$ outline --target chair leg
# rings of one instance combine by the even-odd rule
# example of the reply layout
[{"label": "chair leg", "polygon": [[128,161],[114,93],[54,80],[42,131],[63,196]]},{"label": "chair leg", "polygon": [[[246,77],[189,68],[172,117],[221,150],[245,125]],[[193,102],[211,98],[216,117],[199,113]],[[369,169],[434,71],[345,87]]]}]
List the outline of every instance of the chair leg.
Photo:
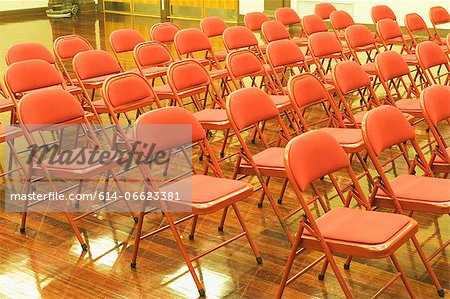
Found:
[{"label": "chair leg", "polygon": [[[25,233],[26,227],[26,223],[28,204],[28,198],[23,204],[21,216],[21,220],[20,233]],[[23,188],[23,193],[28,195],[31,183],[31,180],[27,178],[27,180]]]},{"label": "chair leg", "polygon": [[132,260],[131,264],[131,268],[135,269],[136,267],[137,253],[138,255],[139,246],[141,239],[142,229],[144,220],[145,212],[144,213],[145,205],[140,213],[139,213],[137,225],[136,234],[133,250]]},{"label": "chair leg", "polygon": [[[343,277],[328,247],[325,247],[324,249],[326,257],[341,287],[347,299],[348,298],[353,298],[353,297],[345,282]],[[323,243],[325,243],[324,240]]]},{"label": "chair leg", "polygon": [[223,158],[225,155],[225,150],[226,148],[229,135],[230,129],[228,129],[224,131],[224,139],[220,153],[220,157]]},{"label": "chair leg", "polygon": [[403,270],[394,254],[393,253],[390,257],[394,265],[397,270],[401,275],[401,278],[411,298],[416,298],[416,297],[408,280],[406,276],[403,271]]},{"label": "chair leg", "polygon": [[229,207],[228,206],[224,208],[222,216],[220,223],[218,227],[218,231],[220,232],[223,232],[224,224],[226,219],[227,213]]},{"label": "chair leg", "polygon": [[324,281],[324,277],[329,263],[327,259],[325,259],[320,272],[318,276],[318,279],[322,281],[323,279]]},{"label": "chair leg", "polygon": [[66,207],[64,202],[63,201],[59,201],[64,212],[68,220],[70,225],[76,236],[78,240],[81,245],[83,251],[87,250],[87,245],[82,236],[79,230],[75,224],[75,222]]},{"label": "chair leg", "polygon": [[[263,187],[262,192],[258,205],[259,209],[260,208],[263,206],[263,202],[265,197],[265,191]],[[266,181],[264,183],[266,186],[267,189],[269,187],[270,177],[267,177]]]},{"label": "chair leg", "polygon": [[440,297],[444,297],[445,292],[442,287],[427,258],[424,253],[422,248],[416,237],[417,236],[414,236],[411,238],[422,261],[434,284]]},{"label": "chair leg", "polygon": [[350,264],[352,260],[352,256],[348,256],[344,264],[344,268],[345,270],[349,270],[350,268]]},{"label": "chair leg", "polygon": [[278,204],[282,204],[282,202],[286,188],[287,188],[287,183],[288,185],[289,180],[286,178],[283,183],[278,200]]},{"label": "chair leg", "polygon": [[198,215],[195,215],[193,218],[192,224],[191,226],[191,230],[189,236],[189,240],[193,240],[194,239],[195,231],[198,219]]},{"label": "chair leg", "polygon": [[[124,197],[125,195],[125,193],[123,188],[116,175],[113,171],[111,171],[109,172],[115,183],[120,192]],[[139,222],[138,221],[138,218],[131,205],[128,200],[124,199],[125,203],[131,214],[135,223]]]},{"label": "chair leg", "polygon": [[241,226],[245,233],[250,246],[256,258],[256,260],[258,264],[262,264],[262,258],[252,238],[248,229],[236,204],[232,204],[232,206],[237,217]]}]

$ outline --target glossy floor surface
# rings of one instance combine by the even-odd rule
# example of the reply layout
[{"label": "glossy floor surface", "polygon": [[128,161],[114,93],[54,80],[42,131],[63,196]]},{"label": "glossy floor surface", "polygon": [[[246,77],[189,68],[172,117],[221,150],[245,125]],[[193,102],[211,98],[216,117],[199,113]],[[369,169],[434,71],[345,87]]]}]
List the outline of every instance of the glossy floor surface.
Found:
[{"label": "glossy floor surface", "polygon": [[[20,215],[3,211],[4,199],[2,194],[0,202],[0,297],[15,298],[194,298],[198,295],[195,285],[179,252],[171,232],[167,231],[141,242],[137,270],[130,269],[135,226],[133,222],[127,215],[101,212],[82,220],[78,224],[90,247],[89,251],[83,253],[64,216],[60,213],[33,213],[29,215],[27,235],[19,234]],[[275,297],[290,247],[268,203],[262,209],[256,206],[260,192],[256,192],[253,196],[239,203],[240,208],[264,260],[263,265],[258,265],[245,239],[234,242],[194,263],[196,270],[205,287],[208,298],[271,298]],[[148,39],[150,26],[160,20],[147,18],[115,15],[87,14],[74,19],[49,20],[41,16],[9,17],[0,18],[0,73],[6,68],[2,54],[14,43],[29,41],[39,42],[51,49],[53,39],[64,34],[78,34],[87,38],[95,47],[109,50],[108,37],[111,31],[120,28],[136,28]],[[369,298],[395,274],[395,268],[388,259],[368,260],[355,258],[349,271],[341,269],[345,279],[355,298]],[[195,240],[187,240],[191,223],[180,224],[179,230],[190,254],[198,253],[240,231],[237,219],[228,217],[224,233],[217,233],[221,212],[207,217],[200,217]],[[330,268],[323,282],[316,279],[320,269],[319,264],[285,289],[285,298],[344,298],[343,293]],[[397,255],[416,293],[419,298],[437,298],[436,291],[412,244],[408,242],[398,251]],[[439,245],[448,240],[450,233],[450,217],[421,213],[417,213],[413,216],[420,224],[418,238],[427,254],[432,253]],[[450,262],[448,249],[433,260],[432,265],[443,287],[449,292],[450,284]],[[317,183],[331,207],[342,205],[326,179]],[[399,279],[380,298],[408,298],[408,293]],[[318,257],[321,253],[308,251],[301,254],[294,264],[293,271],[297,271]],[[281,209],[284,213],[297,207],[298,203],[293,190],[288,187]],[[144,231],[161,226],[164,221],[160,213],[147,215]],[[415,127],[417,136],[423,146],[430,137],[423,122]],[[397,162],[389,176],[407,171],[404,162]],[[231,176],[234,160],[221,163],[227,177]],[[270,187],[276,195],[282,186],[282,180],[274,180]],[[297,227],[300,215],[290,218],[288,224],[293,232]],[[217,133],[211,141],[220,147],[221,133]],[[182,27],[198,27],[198,22],[180,23]],[[233,151],[239,149],[234,139],[228,150]],[[340,172],[338,181],[343,184],[348,180]],[[214,48],[221,49],[221,40],[213,41]],[[128,67],[132,67],[132,57],[124,57]],[[339,267],[344,263],[344,257],[335,257]],[[442,127],[445,136],[450,137],[449,127]],[[367,182],[361,180],[364,190],[368,192]],[[359,170],[359,164],[355,162],[354,169]],[[7,116],[1,116],[4,123]],[[314,214],[320,210],[316,206]],[[258,182],[250,180],[256,186]]]}]

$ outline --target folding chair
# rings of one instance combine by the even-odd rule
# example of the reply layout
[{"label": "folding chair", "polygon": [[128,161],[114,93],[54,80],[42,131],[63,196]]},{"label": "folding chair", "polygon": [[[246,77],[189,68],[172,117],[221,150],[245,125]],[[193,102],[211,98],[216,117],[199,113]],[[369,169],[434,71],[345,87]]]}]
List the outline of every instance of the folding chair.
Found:
[{"label": "folding chair", "polygon": [[283,25],[288,26],[297,26],[300,31],[299,36],[295,37],[292,38],[295,39],[297,44],[303,46],[307,46],[307,37],[305,37],[302,26],[300,17],[299,16],[296,11],[289,7],[280,7],[275,10],[275,18],[276,20],[281,22]]},{"label": "folding chair", "polygon": [[[30,42],[25,43],[20,43],[13,45],[7,49],[5,57],[7,65],[17,62],[33,59],[38,59],[43,60],[49,63],[59,72],[60,72],[59,68],[55,61],[53,54],[46,48],[42,45],[38,43]],[[66,85],[66,89],[71,93],[75,95],[81,94],[81,89],[68,81]]]},{"label": "folding chair", "polygon": [[314,10],[314,14],[319,16],[324,20],[328,20],[330,19],[330,15],[337,10],[333,4],[329,3],[322,2],[315,5]]},{"label": "folding chair", "polygon": [[376,27],[377,33],[380,39],[386,50],[392,50],[394,45],[397,45],[401,47],[400,54],[406,53],[404,57],[407,62],[415,66],[416,61],[414,55],[413,56],[414,49],[412,41],[413,41],[409,35],[407,36],[408,40],[405,37],[402,32],[400,27],[396,21],[388,18],[380,20],[376,23]]},{"label": "folding chair", "polygon": [[[122,61],[120,60],[119,55],[133,53],[134,48],[139,44],[145,42],[145,40],[141,33],[133,29],[119,29],[112,31],[109,37],[109,42],[114,55],[116,58],[123,71],[130,71],[139,72],[139,70],[135,68],[133,69],[126,69]],[[144,69],[145,77],[150,78],[154,77],[154,72],[147,72]]]},{"label": "folding chair", "polygon": [[417,44],[416,53],[417,59],[426,79],[428,85],[441,84],[449,85],[450,80],[450,68],[449,57],[444,52],[441,47],[437,44],[431,41],[428,41]]},{"label": "folding chair", "polygon": [[275,20],[271,20],[263,23],[261,28],[262,34],[264,39],[267,44],[273,41],[282,40],[291,40],[297,44],[299,46],[303,46],[305,45],[305,41],[298,38],[291,38],[289,31],[286,29],[285,25],[280,22],[280,21]]},{"label": "folding chair", "polygon": [[[62,180],[77,180],[81,189],[81,182],[107,172],[113,179],[120,193],[124,196],[124,190],[112,169],[118,166],[118,158],[108,162],[104,160],[101,164],[98,157],[107,151],[109,157],[114,157],[114,152],[103,150],[95,134],[90,127],[89,122],[79,101],[65,90],[54,88],[49,88],[30,93],[24,96],[18,105],[18,117],[29,146],[40,146],[32,134],[41,133],[45,131],[59,129],[66,125],[79,125],[86,137],[86,141],[82,147],[75,146],[72,150],[76,153],[84,152],[88,156],[94,155],[97,159],[90,159],[90,163],[86,163],[82,156],[77,154],[73,163],[67,164],[64,159],[53,158],[54,164],[48,158],[41,161],[36,155],[31,156],[32,160],[27,166],[25,184],[23,189],[25,194],[29,193],[33,178],[43,176],[48,181],[47,185],[54,193],[69,191],[70,187],[61,190],[56,186],[55,181]],[[74,222],[117,202],[122,199],[116,199],[95,207],[89,207],[89,210],[75,217],[71,215],[65,202],[59,200],[62,209],[83,250],[87,250],[88,246]],[[24,234],[28,208],[34,204],[27,201],[23,204],[20,232]],[[136,223],[138,220],[129,203],[125,202]],[[65,155],[63,151],[55,155]]]},{"label": "folding chair", "polygon": [[335,11],[331,12],[330,19],[331,24],[333,29],[336,34],[340,39],[344,39],[345,37],[345,30],[350,26],[355,25],[355,23],[352,17],[348,12],[341,10],[337,11]]},{"label": "folding chair", "polygon": [[[414,130],[398,109],[390,106],[382,106],[370,111],[363,120],[362,129],[368,152],[376,170],[379,174],[369,200],[373,206],[392,208],[401,215],[404,209],[410,211],[409,217],[416,211],[440,214],[450,214],[450,181],[445,179],[433,177],[433,173],[426,161],[418,143],[415,138]],[[392,179],[388,179],[382,167],[398,158],[403,157],[406,161],[409,169],[407,174],[402,174]],[[432,279],[440,296],[444,297],[444,291],[431,269],[429,262],[450,243],[449,240],[428,258],[422,253],[418,252]],[[387,149],[396,146],[400,148],[400,154],[394,156],[382,164],[379,156]],[[411,142],[415,154],[412,162],[409,158],[406,142]],[[416,166],[424,172],[424,176],[414,176]],[[414,244],[419,247],[417,240],[413,240]],[[391,133],[386,134],[387,130]]]},{"label": "folding chair", "polygon": [[321,17],[317,15],[307,15],[302,18],[302,27],[305,33],[308,37],[313,34],[319,32],[328,32],[328,27]]},{"label": "folding chair", "polygon": [[[213,169],[214,176],[209,176],[197,174],[196,170],[192,168],[192,177],[183,179],[158,188],[153,178],[150,168],[145,164],[140,167],[146,191],[150,190],[154,192],[174,190],[174,185],[185,182],[192,186],[192,203],[187,203],[193,212],[179,220],[174,221],[169,203],[161,201],[161,207],[168,225],[142,236],[142,229],[148,201],[144,200],[139,215],[139,220],[137,228],[131,267],[135,269],[140,241],[145,238],[151,236],[170,227],[178,247],[197,287],[200,296],[205,296],[205,291],[192,263],[202,257],[245,235],[259,265],[262,263],[262,259],[249,232],[237,206],[239,201],[252,195],[253,191],[252,186],[244,182],[233,180],[225,179],[209,144],[205,133],[200,124],[188,111],[178,107],[166,107],[143,114],[138,118],[133,134],[134,140],[146,144],[156,144],[158,151],[165,150],[182,149],[186,146],[197,143],[204,156],[208,157],[204,164]],[[233,208],[243,232],[223,242],[217,246],[193,257],[189,257],[184,243],[176,226],[180,222],[194,217],[194,221],[189,239],[193,240],[196,222],[199,216],[212,214],[229,207]],[[148,125],[175,125],[183,124],[192,126],[192,140],[186,140],[186,136],[168,136],[158,130],[148,130]]]},{"label": "folding chair", "polygon": [[[214,130],[224,131],[224,139],[220,154],[221,158],[225,157],[225,150],[230,132],[231,126],[226,114],[224,101],[208,72],[198,61],[190,59],[178,61],[171,64],[167,72],[169,86],[174,94],[177,105],[180,107],[186,106],[182,99],[191,98],[195,111],[194,116],[207,132]],[[208,98],[210,98],[210,108],[206,108],[208,103]],[[204,94],[204,99],[199,97]]]},{"label": "folding chair", "polygon": [[[224,30],[228,28],[228,26],[222,18],[215,16],[209,16],[211,17],[206,17],[201,20],[200,23],[200,29],[201,29],[203,33],[205,33],[208,38],[221,37],[223,34]],[[225,61],[227,53],[227,52],[228,51],[224,50],[223,51],[219,51],[215,52],[217,58],[220,62]]]},{"label": "folding chair", "polygon": [[[318,128],[334,137],[350,156],[350,161],[355,155],[362,166],[363,172],[357,177],[360,179],[367,176],[370,185],[374,182],[367,165],[361,154],[365,150],[365,146],[361,131],[354,120],[350,118],[346,128],[342,114],[334,100],[319,79],[310,73],[303,73],[290,78],[288,85],[289,96],[301,126],[302,131],[306,132],[314,128]],[[322,112],[320,116],[313,119],[307,119],[307,109],[313,109],[317,112],[320,106]],[[344,201],[341,194],[339,194],[342,201]],[[355,128],[347,128],[352,126]]]},{"label": "folding chair", "polygon": [[440,6],[434,6],[436,7],[431,7],[429,11],[429,18],[433,27],[434,31],[434,35],[437,40],[441,41],[441,43],[444,43],[438,31],[438,25],[446,24],[450,22],[450,15],[449,13],[444,7]]},{"label": "folding chair", "polygon": [[[420,93],[411,75],[407,64],[399,53],[392,51],[387,51],[377,55],[375,61],[376,69],[382,85],[386,93],[386,99],[389,104],[397,108],[404,113],[412,115],[416,118],[423,118],[418,98]],[[407,92],[405,96],[403,92]]]},{"label": "folding chair", "polygon": [[[371,10],[371,17],[375,26],[381,20],[387,19],[395,21],[397,21],[396,15],[390,7],[386,5],[376,5],[378,6],[373,6]],[[411,42],[411,37],[408,35],[403,35],[402,33],[402,39],[403,39],[407,42]]]},{"label": "folding chair", "polygon": [[[423,257],[423,252],[414,234],[418,231],[418,223],[409,217],[402,215],[371,211],[370,206],[357,180],[344,151],[333,137],[324,132],[318,131],[312,131],[294,138],[288,143],[284,158],[287,175],[304,210],[304,215],[300,220],[300,224],[296,234],[295,241],[290,251],[278,290],[277,298],[281,298],[286,286],[324,259],[324,263],[318,277],[320,281],[325,279],[326,266],[330,265],[346,298],[353,297],[332,255],[352,255],[367,259],[379,259],[389,257],[394,265],[397,272],[373,297],[377,297],[400,277],[411,298],[415,298],[412,288],[395,254],[398,249],[409,240],[413,241],[420,256]],[[341,169],[345,169],[354,185],[347,195],[344,207],[330,209],[325,206],[323,215],[315,219],[308,204],[321,199],[321,195],[314,186],[314,181],[326,175],[332,177],[333,173]],[[290,270],[297,255],[308,249],[323,252],[321,256],[289,279]],[[313,187],[315,197],[311,198],[305,198],[304,193],[309,184]],[[363,209],[349,208],[352,198],[361,205]],[[335,191],[342,193],[339,186],[334,184]],[[429,267],[431,276],[435,277],[434,273]]]},{"label": "folding chair", "polygon": [[[251,13],[247,13],[244,17],[244,22],[245,26],[253,32],[260,32],[263,23],[270,20],[267,15],[261,12],[249,12]],[[261,44],[260,47],[262,52],[265,53],[266,48],[266,44]]]},{"label": "folding chair", "polygon": [[[374,63],[375,57],[381,52],[377,44],[374,34],[364,25],[351,25],[345,29],[345,38],[351,54],[354,60],[358,62],[368,74],[372,75],[377,76],[377,71]],[[365,62],[357,53],[364,53],[362,57],[366,57]],[[376,81],[374,81],[375,86]]]},{"label": "folding chair", "polygon": [[[433,135],[436,145],[432,152],[431,159],[430,157],[429,165],[433,172],[443,173],[446,178],[450,172],[450,147],[448,147],[446,140],[442,133],[444,130],[437,125],[441,125],[448,127],[450,123],[450,87],[438,84],[426,88],[421,92],[420,102],[423,114],[430,130]],[[447,120],[447,126],[441,123]]]},{"label": "folding chair", "polygon": [[153,25],[150,29],[150,36],[152,40],[160,42],[166,45],[171,45],[174,41],[175,34],[181,29],[178,25],[170,22],[164,22],[162,23],[157,23]]},{"label": "folding chair", "polygon": [[[278,111],[272,100],[268,97],[266,93],[257,87],[249,87],[243,89],[237,90],[231,93],[226,104],[227,114],[241,147],[235,166],[232,178],[238,180],[248,176],[256,176],[257,179],[262,189],[262,193],[257,207],[262,207],[265,195],[273,209],[275,214],[283,229],[289,242],[293,243],[293,237],[286,224],[286,220],[299,211],[299,208],[286,216],[282,215],[269,190],[270,177],[284,178],[283,186],[277,203],[281,203],[287,184],[286,176],[283,161],[284,149],[281,145],[283,141],[287,141],[290,138],[284,132],[288,132],[282,121]],[[264,134],[261,125],[270,120],[276,120],[278,124],[277,130],[275,133],[277,138],[274,146],[270,146],[270,142]],[[251,152],[247,144],[249,138],[253,136],[250,130],[255,130],[262,141],[263,145],[263,149],[255,154]],[[226,216],[225,210],[219,228],[222,227]],[[248,133],[247,139],[243,136]],[[258,110],[253,108],[258,106]],[[244,175],[239,178],[238,175]]]},{"label": "folding chair", "polygon": [[423,19],[419,14],[415,13],[412,13],[405,15],[404,20],[405,25],[412,40],[413,46],[416,47],[419,42],[418,36],[414,34],[418,32],[421,34],[425,33],[428,40],[436,42],[440,46],[444,52],[448,53],[448,49],[446,45],[442,41],[438,39],[433,35]]}]

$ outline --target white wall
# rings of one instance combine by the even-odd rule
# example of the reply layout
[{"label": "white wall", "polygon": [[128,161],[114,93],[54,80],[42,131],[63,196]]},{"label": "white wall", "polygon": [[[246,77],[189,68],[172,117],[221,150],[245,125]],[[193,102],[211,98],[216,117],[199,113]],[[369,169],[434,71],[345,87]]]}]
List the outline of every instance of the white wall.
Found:
[{"label": "white wall", "polygon": [[[250,12],[264,12],[264,0],[239,0],[239,14],[244,15]],[[222,0],[224,1],[226,0]]]},{"label": "white wall", "polygon": [[48,0],[0,0],[0,11],[16,10],[33,8],[46,7],[48,6]]}]

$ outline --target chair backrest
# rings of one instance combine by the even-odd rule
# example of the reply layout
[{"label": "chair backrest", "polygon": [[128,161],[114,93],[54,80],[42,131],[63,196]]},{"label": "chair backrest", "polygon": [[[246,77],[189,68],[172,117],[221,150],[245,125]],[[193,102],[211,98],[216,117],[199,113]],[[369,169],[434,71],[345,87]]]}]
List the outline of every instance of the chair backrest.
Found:
[{"label": "chair backrest", "polygon": [[305,32],[308,36],[314,33],[321,32],[327,32],[328,28],[326,24],[320,16],[316,15],[307,15],[303,17],[302,22],[302,26]]},{"label": "chair backrest", "polygon": [[396,145],[415,138],[414,131],[411,125],[401,112],[400,110],[392,106],[383,105],[374,109],[373,109],[368,112],[363,119],[362,126],[364,140],[367,147],[371,149],[376,156],[380,155],[384,150],[394,145]]},{"label": "chair backrest", "polygon": [[415,13],[410,13],[406,15],[405,14],[404,21],[405,25],[410,33],[414,33],[414,32],[426,30],[428,29],[426,24],[424,20],[419,14]]},{"label": "chair backrest", "polygon": [[209,51],[212,47],[211,43],[205,33],[203,33],[200,29],[194,28],[190,28],[188,29],[183,29],[177,32],[175,35],[174,41],[176,49],[179,55],[183,55],[192,53],[200,51]]},{"label": "chair backrest", "polygon": [[354,49],[371,45],[375,45],[375,38],[373,34],[366,26],[357,24],[356,25],[352,25],[346,28],[345,33],[346,40],[349,47]]},{"label": "chair backrest", "polygon": [[426,88],[422,91],[421,95],[420,100],[422,111],[425,117],[429,123],[436,127],[441,121],[450,119],[450,86],[442,85],[434,85]]},{"label": "chair backrest", "polygon": [[258,45],[258,41],[256,37],[251,30],[246,27],[242,26],[234,26],[226,29],[223,34],[223,38],[224,44],[228,51],[242,48],[246,48]]},{"label": "chair backrest", "polygon": [[308,39],[308,45],[311,52],[317,58],[321,57],[325,57],[333,55],[338,54],[342,55],[343,48],[342,44],[339,40],[334,33],[328,32],[319,32],[311,35]]},{"label": "chair backrest", "polygon": [[217,36],[221,36],[226,28],[228,28],[228,26],[225,22],[224,20],[219,17],[215,16],[210,16],[212,17],[207,17],[203,18],[200,22],[200,28],[209,38]]},{"label": "chair backrest", "polygon": [[274,41],[286,39],[290,39],[290,33],[282,23],[276,20],[271,20],[263,23],[261,29],[263,36],[267,43]]},{"label": "chair backrest", "polygon": [[348,27],[355,24],[354,20],[351,15],[348,12],[340,10],[338,11],[333,11],[330,16],[330,21],[335,31],[344,30]]},{"label": "chair backrest", "polygon": [[[228,117],[234,128],[238,131],[265,120],[276,118],[279,115],[278,110],[269,96],[262,90],[256,87],[249,87],[234,91],[230,94],[226,104],[226,109]],[[254,108],[258,106],[258,110]]]},{"label": "chair backrest", "polygon": [[151,106],[154,98],[154,93],[148,81],[143,77],[136,73],[130,72],[122,73],[108,77],[105,81],[102,87],[102,92],[105,102],[110,105],[114,112],[115,111],[120,110],[120,112],[134,110],[140,107]]},{"label": "chair backrest", "polygon": [[116,53],[132,52],[135,47],[138,44],[145,41],[145,40],[141,33],[136,30],[132,29],[119,29],[112,31],[109,37],[109,40],[112,50]]},{"label": "chair backrest", "polygon": [[226,60],[226,65],[229,72],[232,78],[239,79],[250,76],[260,76],[264,75],[264,68],[261,61],[254,52],[248,49],[241,49],[228,53]]},{"label": "chair backrest", "polygon": [[92,46],[84,37],[77,35],[67,35],[56,38],[53,44],[54,54],[55,52],[56,57],[62,61],[68,60],[72,60],[74,56],[80,52],[93,50]]},{"label": "chair backrest", "polygon": [[257,31],[261,30],[261,27],[264,22],[269,21],[269,18],[264,13],[260,12],[249,12],[251,13],[247,13],[244,17],[244,25],[252,31]]},{"label": "chair backrest", "polygon": [[180,92],[200,87],[209,85],[211,81],[208,71],[198,62],[192,59],[185,59],[187,60],[176,61],[171,64],[168,69],[167,72],[168,81],[170,86],[174,92]]},{"label": "chair backrest", "polygon": [[112,55],[107,52],[103,50],[93,50],[91,51],[81,52],[76,55],[73,60],[73,68],[78,78],[82,80],[103,76],[110,75],[118,73],[122,71],[122,69],[118,62]]},{"label": "chair backrest", "polygon": [[370,78],[361,66],[357,62],[353,61],[342,61],[337,64],[332,71],[333,79],[336,84],[336,86],[343,94],[347,94],[353,91],[361,88],[370,86],[371,82]]},{"label": "chair backrest", "polygon": [[[429,69],[436,66],[444,65],[448,65],[449,61],[448,56],[444,52],[441,47],[434,42],[430,41],[426,41],[418,44],[416,50],[416,55],[421,67],[425,69]],[[449,69],[446,71],[450,71]]]},{"label": "chair backrest", "polygon": [[337,10],[333,4],[329,3],[319,3],[315,5],[314,9],[315,15],[317,15],[321,17],[322,19],[326,20],[330,19],[330,17],[331,13]]},{"label": "chair backrest", "polygon": [[336,140],[330,135],[325,132],[317,130],[313,130],[302,134],[292,139],[286,147],[284,159],[287,173],[289,179],[299,190],[303,192],[309,184],[326,175],[350,166],[349,160],[344,150]]},{"label": "chair backrest", "polygon": [[72,95],[68,92],[62,89],[45,89],[30,93],[22,97],[22,98],[18,106],[18,114],[20,122],[25,125],[25,128],[30,132],[44,128],[50,125],[66,123],[76,119],[80,119],[80,123],[84,118],[84,111],[79,101]]},{"label": "chair backrest", "polygon": [[396,17],[394,13],[390,7],[386,5],[376,5],[378,6],[373,6],[371,10],[371,16],[374,23],[375,24],[379,21],[383,19],[387,19],[396,20]]},{"label": "chair backrest", "polygon": [[9,65],[16,62],[33,59],[40,59],[46,61],[51,64],[55,64],[55,60],[53,55],[47,48],[42,45],[38,43],[32,42],[27,42],[25,43],[20,43],[10,46],[6,51],[5,57],[7,65]]},{"label": "chair backrest", "polygon": [[12,64],[6,69],[4,78],[5,84],[12,98],[17,100],[16,94],[49,87],[58,86],[63,85],[63,79],[61,75],[54,66],[46,61],[37,59],[32,59],[30,60],[20,61]]},{"label": "chair backrest", "polygon": [[[166,150],[194,143],[205,139],[206,135],[201,125],[192,113],[180,107],[166,107],[154,110],[142,114],[136,121],[133,132],[133,140],[142,142],[140,144],[155,144],[154,152]],[[187,134],[167,134],[167,131],[173,132],[173,129],[169,129],[171,125],[184,125],[192,127],[191,136]],[[150,149],[150,147],[140,148],[145,155]],[[160,127],[163,125],[168,126],[168,131]]]},{"label": "chair backrest", "polygon": [[309,73],[305,73],[291,77],[288,83],[288,90],[289,96],[294,105],[301,109],[327,101],[328,101],[328,92],[318,78],[313,75]]},{"label": "chair backrest", "polygon": [[277,8],[275,11],[275,19],[283,24],[287,26],[288,25],[300,24],[301,20],[299,16],[295,10],[289,7],[280,7],[282,8]]},{"label": "chair backrest", "polygon": [[376,23],[377,32],[383,42],[388,43],[389,43],[389,40],[395,39],[401,37],[402,37],[403,34],[400,27],[396,21],[391,19],[382,19]]},{"label": "chair backrest", "polygon": [[446,23],[450,22],[450,15],[449,13],[444,7],[440,6],[434,6],[436,7],[431,7],[429,11],[429,17],[433,25],[445,24]]},{"label": "chair backrest", "polygon": [[388,81],[395,78],[401,77],[410,73],[410,71],[407,64],[400,54],[394,51],[387,51],[382,53],[381,53],[376,56],[375,61],[376,68],[380,78],[385,81]]},{"label": "chair backrest", "polygon": [[181,28],[177,25],[173,23],[168,22],[164,22],[162,23],[158,23],[153,25],[150,30],[150,35],[153,41],[158,41],[165,44],[172,43],[174,40],[175,35]]},{"label": "chair backrest", "polygon": [[134,52],[134,59],[139,68],[151,67],[154,66],[167,65],[173,62],[174,60],[170,51],[165,44],[157,41],[146,41],[148,42],[141,43],[135,47]]},{"label": "chair backrest", "polygon": [[269,43],[266,49],[266,54],[270,63],[271,63],[273,67],[285,66],[290,66],[305,62],[305,57],[303,53],[300,48],[294,41],[288,40],[278,40]]}]

